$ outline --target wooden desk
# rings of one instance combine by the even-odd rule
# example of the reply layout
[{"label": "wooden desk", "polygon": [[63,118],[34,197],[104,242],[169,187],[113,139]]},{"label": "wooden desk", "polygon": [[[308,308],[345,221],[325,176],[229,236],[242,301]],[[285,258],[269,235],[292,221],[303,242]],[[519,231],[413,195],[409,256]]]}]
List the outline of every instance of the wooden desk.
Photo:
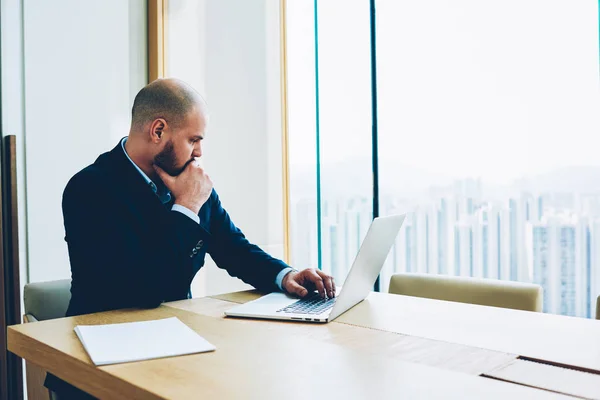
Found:
[{"label": "wooden desk", "polygon": [[338,322],[387,331],[509,353],[562,365],[600,373],[600,321],[588,319],[476,305],[381,293],[371,293],[366,300],[338,318]]},{"label": "wooden desk", "polygon": [[[520,356],[592,372],[600,375],[600,320],[596,320],[452,302],[383,293],[371,293],[365,300],[336,319],[335,322],[409,336],[421,340],[429,346],[433,345],[432,340],[450,344],[462,345],[469,349],[487,350],[486,354],[478,352],[477,356],[489,356],[502,354],[511,359]],[[255,291],[244,291],[211,296],[216,299],[237,303],[243,303],[259,298],[260,294]],[[483,365],[472,372],[479,373],[487,369],[489,365]]]},{"label": "wooden desk", "polygon": [[[373,329],[362,329],[346,324],[340,324],[334,321],[335,331],[342,334],[346,341],[351,342],[354,349],[363,349],[384,354],[398,360],[426,365],[474,375],[480,375],[505,365],[516,359],[517,355],[435,340],[427,339],[415,336],[402,335]],[[260,294],[253,292],[239,292],[208,298],[201,298],[170,303],[167,305],[200,314],[218,317],[222,317],[225,310],[239,303],[258,298]],[[288,330],[308,336],[321,341],[335,342],[337,338],[330,335],[331,330],[315,329],[315,324],[293,323],[278,321],[255,321],[239,319],[239,321],[246,321],[261,324],[269,324],[272,329],[281,329],[283,334],[288,334]]]},{"label": "wooden desk", "polygon": [[[259,398],[323,396],[327,398],[509,398],[559,398],[558,394],[473,375],[493,371],[515,360],[516,355],[411,336],[339,322],[322,325],[223,318],[223,310],[236,304],[226,300],[248,301],[255,294],[239,293],[228,297],[195,299],[170,303],[153,310],[123,310],[13,326],[8,329],[8,349],[97,397],[122,399],[193,398]],[[175,316],[217,346],[217,352],[133,363],[96,367],[92,363],[72,330],[78,324],[97,324],[156,319]]]}]

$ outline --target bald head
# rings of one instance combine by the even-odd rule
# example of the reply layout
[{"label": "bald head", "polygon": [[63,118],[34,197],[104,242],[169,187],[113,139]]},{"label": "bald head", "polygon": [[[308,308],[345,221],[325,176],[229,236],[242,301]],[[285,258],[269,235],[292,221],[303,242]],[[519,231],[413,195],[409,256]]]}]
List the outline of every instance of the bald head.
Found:
[{"label": "bald head", "polygon": [[189,85],[182,81],[175,79],[159,79],[147,85],[136,95],[132,109],[132,124],[125,146],[125,150],[130,158],[152,179],[156,178],[156,172],[153,166],[157,166],[167,173],[173,176],[180,174],[188,164],[202,156],[202,146],[201,141],[205,138],[207,121],[206,105],[202,97]]},{"label": "bald head", "polygon": [[186,83],[180,80],[179,79],[159,79],[149,84],[139,91],[135,98],[132,110],[132,131],[141,131],[146,124],[151,123],[158,118],[162,118],[175,128],[182,124],[187,116],[192,110],[196,110],[200,112],[206,117],[206,105],[203,99],[196,90]]}]

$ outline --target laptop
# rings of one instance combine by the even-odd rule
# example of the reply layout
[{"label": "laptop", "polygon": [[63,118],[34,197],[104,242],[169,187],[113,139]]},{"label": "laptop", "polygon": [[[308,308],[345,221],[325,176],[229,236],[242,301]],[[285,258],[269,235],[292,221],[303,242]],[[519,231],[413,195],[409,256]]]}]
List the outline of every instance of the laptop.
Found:
[{"label": "laptop", "polygon": [[314,323],[326,323],[331,321],[365,299],[372,289],[405,218],[405,214],[385,217],[379,217],[374,219],[363,241],[343,286],[337,290],[336,298],[322,299],[318,293],[310,294],[301,300],[286,293],[272,293],[250,302],[233,307],[225,312],[225,316],[313,322]]}]

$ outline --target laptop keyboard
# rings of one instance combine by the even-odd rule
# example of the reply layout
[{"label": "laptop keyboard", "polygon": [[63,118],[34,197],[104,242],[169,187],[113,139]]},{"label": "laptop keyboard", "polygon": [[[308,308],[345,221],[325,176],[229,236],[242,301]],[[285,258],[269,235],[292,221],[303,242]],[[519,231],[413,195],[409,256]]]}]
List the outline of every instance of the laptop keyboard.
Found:
[{"label": "laptop keyboard", "polygon": [[298,301],[277,311],[278,312],[288,313],[303,314],[320,314],[332,308],[335,302],[336,297],[331,298],[327,299],[322,299],[318,293],[307,298],[301,299]]}]

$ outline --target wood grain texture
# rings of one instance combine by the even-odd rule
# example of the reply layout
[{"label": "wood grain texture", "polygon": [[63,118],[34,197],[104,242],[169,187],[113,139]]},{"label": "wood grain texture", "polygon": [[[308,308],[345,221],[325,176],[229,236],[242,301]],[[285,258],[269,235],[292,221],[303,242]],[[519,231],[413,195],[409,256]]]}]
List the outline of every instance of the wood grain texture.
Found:
[{"label": "wood grain texture", "polygon": [[48,390],[44,385],[46,375],[46,371],[34,364],[26,361],[25,366],[27,385],[27,400],[49,400],[49,394]]},{"label": "wood grain texture", "polygon": [[[327,325],[302,323],[281,321],[274,321],[239,319],[240,323],[259,324],[268,326],[273,330],[280,331],[283,336],[292,333],[299,333],[321,341],[335,343],[342,341],[348,346],[358,351],[370,352],[376,354],[382,354],[397,360],[410,362],[476,375],[491,371],[516,359],[518,355],[478,348],[389,332],[360,328],[346,324],[333,322]],[[177,302],[165,303],[165,306],[187,310],[197,314],[220,318],[224,318],[224,312],[229,308],[234,307],[237,303],[211,298],[199,298]],[[255,298],[255,293],[238,292],[232,296],[225,297],[239,300],[248,297]]]},{"label": "wood grain texture", "polygon": [[287,0],[279,0],[279,9],[280,35],[279,39],[280,47],[280,71],[281,117],[281,134],[282,187],[283,215],[283,242],[284,256],[283,261],[288,264],[292,264],[291,255],[291,236],[290,223],[291,219],[290,204],[290,179],[289,146],[289,127],[288,96],[288,79],[287,56]]},{"label": "wood grain texture", "polygon": [[[315,394],[328,398],[397,398],[400,392],[404,398],[473,398],[504,399],[509,397],[534,399],[563,398],[552,393],[488,379],[400,361],[389,355],[388,346],[372,346],[378,341],[392,341],[400,336],[342,324],[310,325],[280,322],[230,319],[202,315],[173,307],[163,306],[152,310],[125,310],[52,320],[9,327],[9,349],[82,389],[101,398],[127,399],[266,398],[281,398],[302,399]],[[216,352],[98,367],[93,366],[72,329],[78,324],[104,324],[165,318],[175,316],[217,346]],[[301,390],[289,382],[303,382]],[[379,336],[365,337],[361,334]]]},{"label": "wood grain texture", "polygon": [[475,305],[382,293],[371,293],[365,300],[336,319],[337,322],[442,341],[515,354],[541,360],[593,370],[600,371],[600,322],[595,320]]},{"label": "wood grain texture", "polygon": [[236,303],[226,301],[210,297],[205,297],[201,298],[195,298],[186,300],[164,303],[163,306],[175,308],[192,312],[196,314],[214,317],[217,318],[223,318],[226,310],[236,305]]},{"label": "wood grain texture", "polygon": [[166,72],[165,63],[166,54],[165,31],[166,16],[165,14],[166,8],[165,4],[166,0],[147,0],[148,26],[148,84],[159,78],[164,77]]},{"label": "wood grain texture", "polygon": [[[26,377],[27,399],[30,400],[49,400],[49,391],[45,388],[44,383],[46,375],[46,371],[31,362],[26,361],[25,364]],[[37,322],[36,318],[29,314],[25,314],[23,317],[23,323],[28,323]]]},{"label": "wood grain texture", "polygon": [[518,359],[511,362],[485,375],[495,378],[532,387],[539,387],[559,393],[590,399],[600,399],[600,375],[558,367],[556,366]]},{"label": "wood grain texture", "polygon": [[227,301],[240,304],[257,299],[264,295],[256,290],[247,290],[243,291],[221,294],[212,296],[209,297],[216,299]]}]

